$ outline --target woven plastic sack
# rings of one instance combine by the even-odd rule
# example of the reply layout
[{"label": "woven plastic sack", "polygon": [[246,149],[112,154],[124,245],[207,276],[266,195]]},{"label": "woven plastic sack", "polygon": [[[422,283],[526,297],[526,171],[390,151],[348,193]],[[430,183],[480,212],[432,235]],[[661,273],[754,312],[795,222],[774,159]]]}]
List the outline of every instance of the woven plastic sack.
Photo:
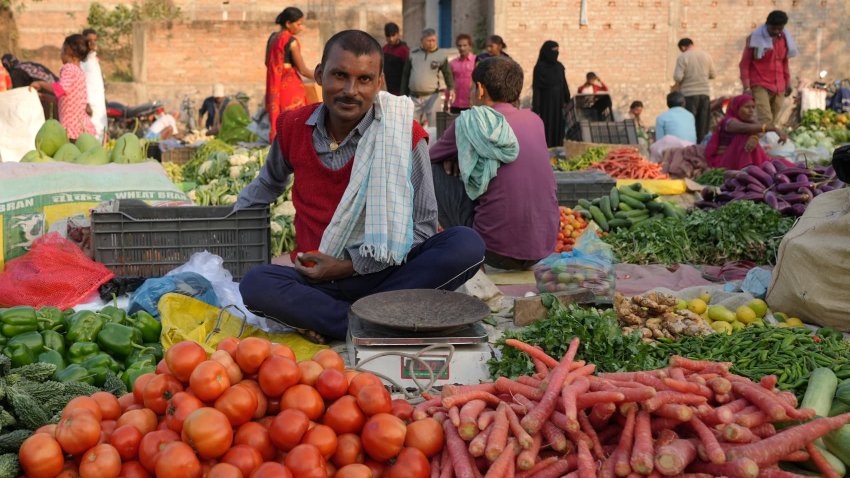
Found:
[{"label": "woven plastic sack", "polygon": [[247,324],[237,308],[228,307],[223,310],[187,296],[174,293],[169,293],[162,296],[158,305],[162,325],[161,342],[165,350],[180,341],[189,340],[197,342],[209,353],[214,352],[218,344],[227,337],[258,337],[286,345],[292,349],[299,361],[311,358],[317,351],[328,347],[310,342],[297,333],[269,333]]},{"label": "woven plastic sack", "polygon": [[545,258],[533,267],[537,286],[540,292],[552,292],[571,291],[581,289],[587,289],[594,293],[596,303],[612,303],[615,290],[615,272],[612,248],[601,240],[597,235],[595,226],[589,226],[579,238],[572,251],[553,254]]},{"label": "woven plastic sack", "polygon": [[63,238],[57,233],[50,233],[35,240],[30,250],[24,255],[8,262],[5,271],[0,276],[0,306],[11,306],[24,305],[36,307],[53,306],[61,309],[70,308],[87,300],[91,295],[96,293],[99,287],[113,278],[114,274],[103,265],[93,261],[71,241]]}]

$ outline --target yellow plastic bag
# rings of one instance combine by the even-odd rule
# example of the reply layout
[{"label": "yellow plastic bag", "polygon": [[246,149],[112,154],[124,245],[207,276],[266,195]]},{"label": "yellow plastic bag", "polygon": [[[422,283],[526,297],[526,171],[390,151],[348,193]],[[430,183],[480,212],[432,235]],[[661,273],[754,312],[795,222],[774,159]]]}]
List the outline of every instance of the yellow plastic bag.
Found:
[{"label": "yellow plastic bag", "polygon": [[203,346],[208,353],[214,352],[219,342],[228,337],[258,337],[286,345],[292,349],[298,360],[308,359],[319,350],[328,347],[310,342],[297,333],[271,334],[245,323],[243,319],[230,313],[228,308],[223,310],[187,296],[175,293],[169,293],[162,296],[158,304],[162,326],[161,343],[166,350],[171,346],[181,341],[192,340]]},{"label": "yellow plastic bag", "polygon": [[644,190],[661,195],[677,195],[687,193],[687,188],[684,180],[678,179],[658,179],[654,180],[642,179],[618,179],[616,185],[618,187],[631,185],[635,183],[640,183]]}]

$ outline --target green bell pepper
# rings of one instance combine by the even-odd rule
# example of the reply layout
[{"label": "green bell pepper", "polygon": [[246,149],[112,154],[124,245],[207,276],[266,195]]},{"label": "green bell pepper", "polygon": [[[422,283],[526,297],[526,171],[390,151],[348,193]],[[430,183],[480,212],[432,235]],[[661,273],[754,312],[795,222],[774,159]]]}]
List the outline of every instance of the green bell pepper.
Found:
[{"label": "green bell pepper", "polygon": [[18,343],[8,346],[3,352],[10,358],[12,367],[19,367],[34,363],[36,359],[36,357],[32,350],[24,343]]},{"label": "green bell pepper", "polygon": [[1,334],[0,335],[0,347],[4,347],[6,346],[8,342],[8,338],[7,338]]},{"label": "green bell pepper", "polygon": [[27,345],[36,356],[44,350],[44,338],[38,331],[30,331],[13,337],[9,339],[7,346],[11,346],[19,343]]},{"label": "green bell pepper", "polygon": [[115,306],[110,305],[105,307],[101,309],[98,313],[104,317],[107,322],[122,324],[126,323],[127,319],[127,315],[124,310]]},{"label": "green bell pepper", "polygon": [[147,344],[143,344],[142,348],[134,348],[130,355],[125,359],[125,363],[129,365],[139,361],[145,360],[149,360],[152,364],[156,364],[159,361],[156,359],[155,350],[152,348],[147,346]]},{"label": "green bell pepper", "polygon": [[54,330],[45,330],[40,333],[43,338],[44,346],[45,349],[55,351],[64,356],[66,352],[65,342],[62,334]]},{"label": "green bell pepper", "polygon": [[155,366],[143,361],[134,363],[131,365],[121,374],[121,378],[127,387],[128,391],[133,391],[133,385],[139,376],[148,373],[155,373]]},{"label": "green bell pepper", "polygon": [[65,383],[70,382],[83,382],[94,386],[94,377],[85,368],[78,364],[71,364],[62,370],[54,374],[53,378],[57,381]]},{"label": "green bell pepper", "polygon": [[152,351],[155,357],[155,364],[162,360],[164,356],[164,350],[162,344],[159,342],[146,342],[142,344],[144,348],[148,349],[152,349]]},{"label": "green bell pepper", "polygon": [[160,321],[145,311],[140,310],[133,314],[130,319],[130,322],[133,327],[140,330],[144,342],[159,342],[162,328]]},{"label": "green bell pepper", "polygon": [[133,350],[143,348],[140,344],[141,342],[141,332],[129,326],[113,323],[106,323],[97,336],[97,342],[101,349],[106,352],[115,357],[123,360],[130,356]]},{"label": "green bell pepper", "polygon": [[72,342],[94,342],[98,334],[105,324],[105,320],[102,316],[90,311],[80,311],[71,316],[69,320],[69,325],[68,332],[66,336],[67,341]]},{"label": "green bell pepper", "polygon": [[102,386],[106,377],[107,371],[111,371],[115,373],[120,373],[120,366],[112,357],[105,353],[100,353],[87,359],[79,364],[92,375],[95,386]]},{"label": "green bell pepper", "polygon": [[38,331],[51,330],[60,332],[64,332],[66,327],[65,318],[61,310],[55,307],[42,307],[36,312],[38,324]]},{"label": "green bell pepper", "polygon": [[5,309],[0,317],[0,331],[6,337],[11,338],[20,334],[38,330],[38,323],[35,308],[26,306],[20,306]]},{"label": "green bell pepper", "polygon": [[38,355],[38,362],[49,363],[56,365],[56,373],[62,370],[66,367],[66,363],[62,355],[58,352],[54,350],[47,350]]},{"label": "green bell pepper", "polygon": [[91,357],[101,353],[99,346],[95,343],[91,342],[76,342],[69,347],[67,355],[69,362],[76,364],[80,363]]}]

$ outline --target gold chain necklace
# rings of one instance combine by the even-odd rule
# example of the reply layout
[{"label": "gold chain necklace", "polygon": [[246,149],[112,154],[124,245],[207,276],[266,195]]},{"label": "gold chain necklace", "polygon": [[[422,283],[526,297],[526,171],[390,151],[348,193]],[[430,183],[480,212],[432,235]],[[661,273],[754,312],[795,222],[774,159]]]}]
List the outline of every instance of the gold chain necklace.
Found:
[{"label": "gold chain necklace", "polygon": [[328,133],[331,138],[331,141],[329,147],[329,148],[332,153],[336,151],[339,147],[340,145],[339,143],[334,136],[329,130]]}]

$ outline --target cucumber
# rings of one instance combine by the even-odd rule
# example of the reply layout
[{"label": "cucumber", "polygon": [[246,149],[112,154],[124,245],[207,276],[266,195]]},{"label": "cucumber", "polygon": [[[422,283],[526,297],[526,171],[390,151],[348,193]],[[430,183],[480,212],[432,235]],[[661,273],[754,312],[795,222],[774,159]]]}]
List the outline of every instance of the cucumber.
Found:
[{"label": "cucumber", "polygon": [[608,222],[610,229],[625,228],[631,228],[632,223],[629,219],[625,218],[614,218]]},{"label": "cucumber", "polygon": [[829,433],[822,438],[826,446],[826,449],[837,457],[846,465],[850,465],[850,425],[845,425],[840,428]]},{"label": "cucumber", "polygon": [[639,192],[632,189],[628,187],[620,189],[621,197],[621,201],[623,198],[622,196],[628,196],[642,202],[646,202],[650,201],[656,197],[652,194],[643,192]]},{"label": "cucumber", "polygon": [[592,204],[591,203],[591,202],[586,199],[579,199],[578,202],[578,206],[582,207],[585,209],[589,209]]},{"label": "cucumber", "polygon": [[589,210],[593,219],[602,230],[606,232],[609,231],[609,226],[607,220],[605,216],[599,208],[595,206],[591,206]]},{"label": "cucumber", "polygon": [[592,219],[592,217],[590,213],[587,209],[580,207],[577,206],[574,210],[580,213],[582,217],[586,220],[588,220]]},{"label": "cucumber", "polygon": [[829,416],[834,416],[850,412],[850,404],[847,404],[838,400],[834,400],[829,412]]},{"label": "cucumber", "polygon": [[618,210],[621,211],[630,211],[635,209],[633,208],[624,202],[620,201],[618,205]]},{"label": "cucumber", "polygon": [[654,212],[663,212],[664,207],[665,203],[660,201],[658,201],[652,200],[654,201],[649,201],[645,203],[646,206],[649,211]]},{"label": "cucumber", "polygon": [[610,202],[610,197],[606,195],[600,198],[600,209],[605,216],[608,221],[614,218]]},{"label": "cucumber", "polygon": [[651,218],[648,216],[635,216],[628,219],[632,222],[633,226],[638,224]]},{"label": "cucumber", "polygon": [[591,201],[591,205],[599,207],[597,206],[599,206],[601,202],[601,198],[596,198]]},{"label": "cucumber", "polygon": [[675,208],[671,203],[665,202],[663,203],[662,204],[662,212],[665,217],[679,217],[677,212]]},{"label": "cucumber", "polygon": [[829,415],[830,408],[837,389],[838,381],[833,371],[825,366],[812,371],[810,376],[808,385],[804,396],[800,404],[800,408],[811,408],[815,410],[816,415],[824,417]]},{"label": "cucumber", "polygon": [[641,201],[635,198],[625,194],[622,194],[620,197],[621,204],[627,204],[634,209],[646,209],[646,205]]},{"label": "cucumber", "polygon": [[643,216],[648,217],[649,213],[645,210],[632,210],[630,211],[618,211],[615,215],[615,217],[620,218],[626,218],[639,217]]},{"label": "cucumber", "polygon": [[611,190],[609,194],[611,206],[611,209],[614,211],[618,210],[620,201],[619,200],[619,192],[615,185]]}]

